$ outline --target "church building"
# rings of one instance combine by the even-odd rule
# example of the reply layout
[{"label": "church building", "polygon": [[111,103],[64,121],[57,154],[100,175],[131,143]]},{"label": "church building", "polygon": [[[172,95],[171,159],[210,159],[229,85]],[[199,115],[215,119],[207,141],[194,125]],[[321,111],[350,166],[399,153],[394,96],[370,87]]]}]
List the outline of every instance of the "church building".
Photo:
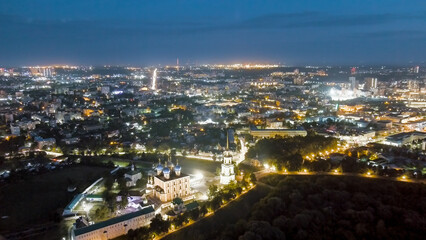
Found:
[{"label": "church building", "polygon": [[125,173],[124,177],[125,177],[126,182],[126,186],[129,187],[135,186],[138,180],[142,178],[142,174],[140,170],[136,170],[134,164],[131,165],[131,170]]},{"label": "church building", "polygon": [[176,198],[180,198],[184,199],[191,196],[190,181],[190,176],[185,174],[181,172],[181,166],[177,165],[175,166],[171,163],[167,164],[167,161],[164,167],[159,163],[156,167],[156,171],[154,175],[149,176],[147,185],[149,190],[150,187],[152,196],[159,199],[162,203],[170,202]]}]

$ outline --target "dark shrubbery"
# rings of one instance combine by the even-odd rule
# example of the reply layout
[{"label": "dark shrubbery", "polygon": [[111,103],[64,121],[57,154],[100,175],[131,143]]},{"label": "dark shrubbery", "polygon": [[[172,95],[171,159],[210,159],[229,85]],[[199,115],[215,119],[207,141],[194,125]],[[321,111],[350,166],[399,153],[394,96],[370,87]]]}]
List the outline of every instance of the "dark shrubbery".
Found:
[{"label": "dark shrubbery", "polygon": [[[297,171],[301,169],[303,162],[303,156],[311,155],[313,153],[317,153],[323,151],[329,151],[336,148],[338,143],[337,139],[318,135],[311,135],[304,137],[299,136],[295,137],[281,138],[279,137],[259,140],[254,147],[250,148],[246,155],[249,158],[257,158],[266,160],[271,164],[275,166],[280,170],[286,168],[291,171]],[[321,164],[313,166],[316,169],[323,171],[328,171],[330,167],[328,163]]]},{"label": "dark shrubbery", "polygon": [[366,179],[357,177],[315,176],[286,176],[272,175],[260,180],[265,183],[277,187],[269,195],[253,206],[248,219],[243,219],[231,226],[217,238],[222,239],[356,239],[423,239],[426,232],[426,189],[423,184],[405,183],[374,179]]}]

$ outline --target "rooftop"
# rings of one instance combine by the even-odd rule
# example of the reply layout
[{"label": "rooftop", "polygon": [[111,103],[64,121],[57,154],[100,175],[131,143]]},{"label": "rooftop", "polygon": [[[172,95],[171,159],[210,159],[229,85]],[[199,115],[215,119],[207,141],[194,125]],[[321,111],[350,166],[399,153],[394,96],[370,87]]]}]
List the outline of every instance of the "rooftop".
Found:
[{"label": "rooftop", "polygon": [[263,131],[267,132],[265,131],[283,132],[291,132],[295,131],[306,132],[306,130],[300,128],[296,129],[267,129],[269,128],[265,129],[260,129],[255,126],[251,126],[250,129],[250,131]]},{"label": "rooftop", "polygon": [[76,229],[74,231],[75,236],[81,235],[90,232],[106,227],[112,225],[140,216],[150,213],[154,212],[155,211],[153,207],[149,205],[149,207],[144,208],[141,210],[127,214],[112,218],[108,220],[84,227]]},{"label": "rooftop", "polygon": [[83,196],[82,194],[77,194],[77,196],[76,194],[70,203],[65,209],[67,210],[71,210],[74,209],[77,204],[82,200]]},{"label": "rooftop", "polygon": [[135,175],[141,173],[141,171],[136,169],[135,170],[126,172],[125,174],[130,175]]},{"label": "rooftop", "polygon": [[192,201],[194,202],[188,203],[186,206],[185,204],[187,211],[190,211],[194,209],[199,207],[199,203],[196,201]]},{"label": "rooftop", "polygon": [[181,173],[178,177],[174,171],[171,171],[169,175],[170,175],[169,179],[166,179],[163,174],[162,172],[160,175],[156,175],[155,177],[163,181],[164,182],[165,182],[181,178],[185,177],[189,176],[188,175]]},{"label": "rooftop", "polygon": [[412,136],[417,136],[421,137],[426,138],[426,133],[415,131],[411,132],[405,132],[393,135],[387,137],[387,140],[394,141],[400,141],[404,139],[405,138]]},{"label": "rooftop", "polygon": [[180,198],[177,198],[173,199],[173,204],[177,205],[182,204],[183,204],[183,200]]}]

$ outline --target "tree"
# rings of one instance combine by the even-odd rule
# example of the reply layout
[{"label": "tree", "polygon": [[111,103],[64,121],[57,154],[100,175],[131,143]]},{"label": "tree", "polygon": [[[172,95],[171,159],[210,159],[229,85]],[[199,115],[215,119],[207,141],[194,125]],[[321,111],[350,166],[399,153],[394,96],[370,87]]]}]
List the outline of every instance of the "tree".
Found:
[{"label": "tree", "polygon": [[127,184],[126,179],[123,177],[122,177],[118,179],[119,188],[121,193],[123,194],[127,194],[128,192],[128,188],[126,184]]},{"label": "tree", "polygon": [[177,227],[179,227],[183,225],[186,220],[185,216],[183,214],[180,214],[173,220],[173,224]]},{"label": "tree", "polygon": [[212,211],[215,211],[220,208],[220,207],[222,203],[222,196],[218,195],[220,196],[215,196],[209,203],[209,205]]},{"label": "tree", "polygon": [[121,199],[120,206],[122,209],[126,208],[129,202],[127,196],[122,196]]},{"label": "tree", "polygon": [[114,179],[107,173],[107,176],[104,176],[104,185],[106,189],[106,191],[107,191],[111,190],[114,183]]},{"label": "tree", "polygon": [[102,220],[108,218],[110,216],[111,212],[109,208],[106,206],[104,205],[100,207],[101,208],[96,209],[95,214],[95,218],[99,220]]},{"label": "tree", "polygon": [[331,166],[329,161],[323,160],[320,160],[312,162],[311,166],[311,170],[315,171],[316,172],[322,172],[320,171],[326,172],[330,171]]},{"label": "tree", "polygon": [[169,150],[170,148],[170,146],[166,143],[161,143],[158,148],[159,151],[161,152],[165,152]]},{"label": "tree", "polygon": [[170,222],[162,219],[161,215],[159,214],[157,214],[151,221],[150,228],[152,232],[158,235],[159,235],[162,233],[167,232],[170,227]]},{"label": "tree", "polygon": [[250,181],[254,184],[256,184],[257,179],[256,178],[255,174],[252,172],[250,175]]},{"label": "tree", "polygon": [[218,186],[217,185],[213,185],[213,184],[209,186],[208,191],[208,195],[209,199],[215,198],[213,197],[217,195],[218,194],[216,194],[218,190]]},{"label": "tree", "polygon": [[193,209],[193,210],[189,212],[190,218],[191,219],[194,221],[198,219],[200,215],[200,211],[199,208],[197,208]]},{"label": "tree", "polygon": [[302,156],[299,153],[291,155],[288,162],[289,166],[289,170],[292,171],[299,171],[302,165],[303,161],[303,160]]},{"label": "tree", "polygon": [[137,188],[141,188],[145,187],[147,183],[147,179],[145,178],[140,178],[142,179],[138,179],[136,182],[136,186]]},{"label": "tree", "polygon": [[347,157],[343,159],[341,163],[343,173],[344,172],[357,172],[358,170],[358,166],[357,162],[355,158]]},{"label": "tree", "polygon": [[200,215],[202,216],[206,215],[208,211],[205,203],[202,207],[201,205],[200,211]]},{"label": "tree", "polygon": [[221,168],[219,167],[217,167],[215,172],[216,176],[220,176],[221,172]]}]

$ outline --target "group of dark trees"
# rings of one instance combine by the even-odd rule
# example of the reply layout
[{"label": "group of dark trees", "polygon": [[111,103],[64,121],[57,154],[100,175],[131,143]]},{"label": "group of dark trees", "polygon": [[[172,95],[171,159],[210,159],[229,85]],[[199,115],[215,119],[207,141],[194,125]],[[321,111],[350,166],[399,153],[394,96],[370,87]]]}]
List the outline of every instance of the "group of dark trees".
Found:
[{"label": "group of dark trees", "polygon": [[158,214],[152,219],[149,227],[144,227],[133,230],[129,230],[129,231],[125,238],[131,240],[147,239],[151,239],[156,236],[166,233],[173,228],[177,228],[187,223],[191,220],[196,221],[207,213],[206,207],[200,209],[196,208],[190,211],[185,212],[176,216],[175,218],[168,220],[164,220],[160,214]]},{"label": "group of dark trees", "polygon": [[[215,185],[210,185],[208,192],[208,201],[204,205],[207,209],[211,211],[215,211],[228,202],[238,197],[245,190],[255,185],[257,180],[254,173],[247,173],[242,179],[241,181],[233,181],[226,185],[221,188]],[[204,212],[202,207],[201,210]]]},{"label": "group of dark trees", "polygon": [[271,164],[277,166],[278,170],[285,168],[291,171],[296,171],[301,169],[303,162],[303,156],[305,156],[324,151],[328,151],[337,147],[338,139],[325,137],[318,135],[309,135],[305,137],[300,136],[289,138],[282,138],[282,137],[263,139],[258,141],[254,147],[250,148],[246,155],[247,158],[255,158],[267,160]]},{"label": "group of dark trees", "polygon": [[383,180],[342,176],[338,177],[332,176],[289,176],[271,175],[262,179],[264,183],[274,186],[274,190],[266,197],[253,206],[250,215],[247,219],[241,219],[233,225],[227,228],[218,239],[320,239],[423,239],[426,231],[426,187],[420,184],[397,182]]},{"label": "group of dark trees", "polygon": [[240,183],[232,182],[229,184],[220,189],[215,185],[210,185],[209,187],[208,196],[209,200],[206,202],[205,206],[211,211],[215,211],[221,207],[224,204],[235,198],[242,193],[243,189],[247,187],[248,183],[244,181],[244,182]]},{"label": "group of dark trees", "polygon": [[11,137],[7,140],[4,140],[0,142],[0,154],[4,155],[4,154],[8,153],[12,155],[18,152],[19,148],[20,147],[24,145],[25,141],[25,136],[21,136],[17,137]]},{"label": "group of dark trees", "polygon": [[[106,204],[103,204],[100,208],[96,209],[94,217],[98,220],[103,220],[111,217],[116,210],[124,208],[127,206],[128,202],[127,196],[129,195],[129,189],[126,185],[126,181],[124,176],[126,169],[121,169],[113,174],[106,172],[103,177],[105,182],[103,182],[105,189],[102,194],[102,196]],[[118,185],[117,187],[119,192],[113,191],[115,181]],[[117,196],[121,196],[121,201],[117,201]]]}]

